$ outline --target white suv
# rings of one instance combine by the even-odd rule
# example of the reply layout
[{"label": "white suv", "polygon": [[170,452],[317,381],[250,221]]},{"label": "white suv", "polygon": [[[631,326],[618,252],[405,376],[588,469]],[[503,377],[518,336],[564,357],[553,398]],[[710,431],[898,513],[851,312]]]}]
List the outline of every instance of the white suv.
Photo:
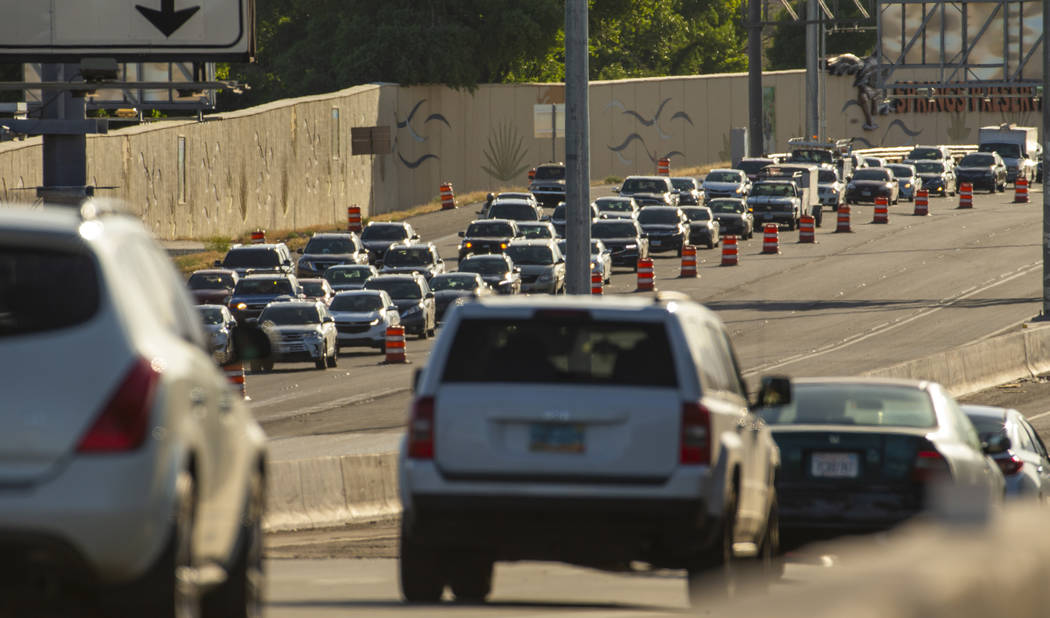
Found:
[{"label": "white suv", "polygon": [[[4,556],[4,595],[28,606],[42,601],[55,589],[80,589],[110,605],[101,615],[192,616],[201,605],[205,617],[258,615],[262,575],[260,518],[264,503],[265,437],[242,399],[213,361],[187,289],[167,256],[137,219],[116,214],[102,216],[91,202],[84,209],[0,207],[0,373],[3,377],[3,412],[0,416],[0,555]],[[39,615],[26,606],[16,615]]]},{"label": "white suv", "polygon": [[[400,490],[404,508],[400,561],[402,594],[408,601],[437,601],[447,583],[458,599],[482,600],[490,593],[493,562],[501,560],[554,560],[600,568],[621,569],[632,561],[644,561],[655,567],[688,569],[691,596],[696,600],[701,574],[729,575],[734,558],[751,555],[771,570],[779,542],[774,484],[780,456],[768,428],[751,412],[727,333],[714,313],[682,297],[648,299],[528,298],[484,299],[454,308],[420,375],[400,461]],[[786,380],[776,394],[791,398]]]}]

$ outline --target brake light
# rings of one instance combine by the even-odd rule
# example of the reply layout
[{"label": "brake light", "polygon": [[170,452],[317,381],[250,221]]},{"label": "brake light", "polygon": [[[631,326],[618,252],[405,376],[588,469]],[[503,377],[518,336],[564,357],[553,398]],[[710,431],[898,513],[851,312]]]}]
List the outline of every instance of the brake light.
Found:
[{"label": "brake light", "polygon": [[421,397],[414,402],[408,428],[408,457],[416,459],[434,459],[434,437],[435,401],[433,397]]},{"label": "brake light", "polygon": [[950,475],[950,469],[947,462],[938,451],[931,449],[923,449],[917,453],[912,472],[912,480],[918,482],[924,483],[941,480],[946,480]]},{"label": "brake light", "polygon": [[133,364],[90,428],[82,438],[76,452],[90,453],[125,452],[135,450],[144,442],[149,425],[149,416],[160,374],[148,360],[139,357]]},{"label": "brake light", "polygon": [[680,449],[680,463],[687,464],[706,464],[710,462],[710,414],[707,408],[697,402],[687,402],[682,405],[681,422]]},{"label": "brake light", "polygon": [[1018,473],[1022,468],[1024,462],[1015,455],[1011,454],[1002,458],[996,458],[996,462],[1004,476],[1009,476]]}]

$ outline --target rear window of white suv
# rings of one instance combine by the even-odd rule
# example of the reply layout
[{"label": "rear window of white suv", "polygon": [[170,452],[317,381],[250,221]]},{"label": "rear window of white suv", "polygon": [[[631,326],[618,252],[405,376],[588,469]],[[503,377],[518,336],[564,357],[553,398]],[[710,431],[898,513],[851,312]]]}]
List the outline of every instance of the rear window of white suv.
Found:
[{"label": "rear window of white suv", "polygon": [[41,248],[0,246],[0,338],[63,329],[84,323],[97,313],[99,306],[99,285],[95,260],[89,253],[45,250]]},{"label": "rear window of white suv", "polygon": [[443,380],[450,383],[465,382],[555,383],[663,387],[677,387],[677,378],[666,328],[662,323],[627,321],[594,321],[586,311],[576,315],[561,315],[556,311],[530,320],[510,319],[464,319],[459,325],[445,367]]}]

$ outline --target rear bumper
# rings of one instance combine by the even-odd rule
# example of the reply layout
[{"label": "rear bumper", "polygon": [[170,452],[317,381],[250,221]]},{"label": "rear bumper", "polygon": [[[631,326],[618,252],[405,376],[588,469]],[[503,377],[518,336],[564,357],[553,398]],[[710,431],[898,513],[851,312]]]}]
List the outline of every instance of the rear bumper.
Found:
[{"label": "rear bumper", "polygon": [[558,203],[565,201],[566,197],[564,192],[540,191],[531,191],[533,195],[540,204],[545,207],[554,207],[558,205]]},{"label": "rear bumper", "polygon": [[779,513],[781,530],[787,544],[800,544],[814,540],[833,538],[845,534],[884,531],[894,527],[922,512],[924,504],[924,495],[921,488],[906,490],[839,491],[827,488],[821,489],[800,489],[778,486]]},{"label": "rear bumper", "polygon": [[677,251],[683,246],[684,242],[683,236],[677,235],[675,236],[659,236],[661,237],[650,236],[650,242],[649,249],[651,253],[656,253],[670,251]]}]

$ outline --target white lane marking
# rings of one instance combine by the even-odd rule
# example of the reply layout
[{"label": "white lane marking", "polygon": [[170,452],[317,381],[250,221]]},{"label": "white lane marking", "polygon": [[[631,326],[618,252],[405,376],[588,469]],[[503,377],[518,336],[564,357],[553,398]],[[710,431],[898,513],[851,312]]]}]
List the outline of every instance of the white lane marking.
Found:
[{"label": "white lane marking", "polygon": [[1041,418],[1045,417],[1050,416],[1050,411],[1048,411],[1033,416],[1027,417],[1026,420],[1031,421]]},{"label": "white lane marking", "polygon": [[767,371],[812,358],[843,349],[857,343],[882,334],[911,322],[931,315],[945,308],[950,307],[965,299],[1042,268],[1042,261],[1020,267],[1015,271],[1000,276],[990,283],[974,287],[956,296],[940,300],[936,306],[917,313],[909,317],[899,319],[872,329],[862,335],[849,337],[838,343],[826,346],[810,353],[799,354],[759,366],[744,373],[745,377],[754,376]]},{"label": "white lane marking", "polygon": [[[309,415],[320,412],[336,409],[347,406],[362,403],[376,399],[409,391],[409,386],[392,388],[368,392],[342,398],[329,400],[320,404],[281,411],[268,415],[258,415],[257,420],[261,422],[268,422]],[[306,396],[304,392],[298,396]]]}]

